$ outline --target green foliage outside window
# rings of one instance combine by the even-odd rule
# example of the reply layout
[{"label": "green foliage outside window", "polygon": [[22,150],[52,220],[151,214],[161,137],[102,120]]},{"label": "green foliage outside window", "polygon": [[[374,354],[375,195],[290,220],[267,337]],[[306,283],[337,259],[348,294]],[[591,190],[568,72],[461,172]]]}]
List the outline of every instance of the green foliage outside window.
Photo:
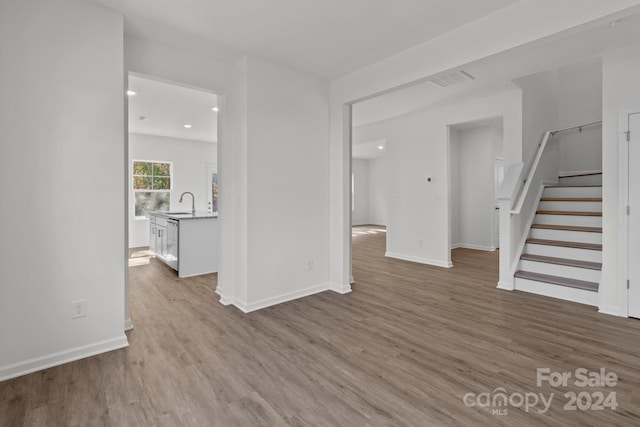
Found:
[{"label": "green foliage outside window", "polygon": [[171,163],[161,162],[155,162],[133,161],[133,189],[135,193],[135,216],[146,216],[148,212],[159,211],[168,211],[170,207],[171,173]]},{"label": "green foliage outside window", "polygon": [[133,170],[133,186],[134,190],[171,190],[171,163],[148,162],[134,161]]}]

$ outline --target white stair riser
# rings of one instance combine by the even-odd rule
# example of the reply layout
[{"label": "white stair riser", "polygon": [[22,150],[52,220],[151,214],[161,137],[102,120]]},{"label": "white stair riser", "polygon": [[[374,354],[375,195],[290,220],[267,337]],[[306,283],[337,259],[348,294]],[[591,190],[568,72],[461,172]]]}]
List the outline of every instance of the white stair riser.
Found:
[{"label": "white stair riser", "polygon": [[601,271],[583,268],[533,261],[525,260],[521,260],[519,269],[525,271],[561,277],[599,283],[601,276]]},{"label": "white stair riser", "polygon": [[575,302],[594,306],[598,306],[598,292],[589,291],[535,281],[527,279],[515,278],[514,284],[516,290],[532,293]]},{"label": "white stair riser", "polygon": [[588,243],[602,244],[602,233],[583,232],[560,230],[555,230],[531,228],[529,237],[539,239]]},{"label": "white stair riser", "polygon": [[593,198],[602,198],[602,187],[546,187],[543,193],[543,197],[560,198],[574,197]]},{"label": "white stair riser", "polygon": [[571,211],[602,212],[602,202],[584,202],[562,201],[540,201],[538,208],[538,210],[566,211]]},{"label": "white stair riser", "polygon": [[602,216],[584,216],[562,215],[545,215],[537,214],[534,219],[534,223],[541,224],[549,224],[562,225],[577,226],[602,227]]},{"label": "white stair riser", "polygon": [[602,185],[602,175],[587,175],[589,176],[569,177],[560,177],[558,184],[561,185]]},{"label": "white stair riser", "polygon": [[602,262],[602,251],[573,248],[569,248],[556,246],[527,243],[525,246],[525,252],[530,254],[578,260],[594,262]]}]

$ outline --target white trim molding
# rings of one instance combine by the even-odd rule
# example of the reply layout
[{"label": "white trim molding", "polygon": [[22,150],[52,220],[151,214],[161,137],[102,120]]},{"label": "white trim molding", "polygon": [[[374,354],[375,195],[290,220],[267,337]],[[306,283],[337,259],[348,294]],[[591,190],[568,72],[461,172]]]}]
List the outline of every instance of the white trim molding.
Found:
[{"label": "white trim molding", "polygon": [[34,358],[0,367],[0,381],[6,380],[67,363],[104,353],[128,347],[129,344],[126,336],[123,331],[122,336],[103,341],[54,353],[40,357]]},{"label": "white trim molding", "polygon": [[[219,302],[224,306],[233,305],[245,313],[248,313],[279,304],[297,299],[330,290],[335,290],[327,283],[300,290],[295,291],[253,302],[240,301],[239,299],[227,297],[221,294]],[[351,290],[349,285],[349,290],[345,292],[335,291],[341,293],[347,293]]]},{"label": "white trim molding", "polygon": [[620,313],[619,308],[614,306],[604,306],[599,308],[598,312],[602,314],[604,314],[619,317],[628,317],[626,314]]},{"label": "white trim molding", "polygon": [[514,286],[513,283],[499,281],[496,287],[499,289],[508,291],[512,291],[514,290]]},{"label": "white trim molding", "polygon": [[401,260],[413,262],[434,266],[446,268],[453,268],[453,262],[447,262],[439,260],[434,260],[425,258],[406,255],[390,252],[386,252],[385,255],[387,257]]},{"label": "white trim molding", "polygon": [[494,247],[484,246],[468,244],[460,243],[452,245],[451,249],[456,249],[461,248],[475,250],[491,252],[496,250],[498,248]]}]

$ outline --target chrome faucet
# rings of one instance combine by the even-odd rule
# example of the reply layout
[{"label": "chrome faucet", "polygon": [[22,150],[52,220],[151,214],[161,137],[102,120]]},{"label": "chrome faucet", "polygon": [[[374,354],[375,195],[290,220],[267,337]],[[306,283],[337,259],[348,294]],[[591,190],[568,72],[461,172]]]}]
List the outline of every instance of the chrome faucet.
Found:
[{"label": "chrome faucet", "polygon": [[191,195],[192,199],[192,214],[194,217],[196,213],[195,204],[195,198],[192,192],[185,192],[180,196],[179,203],[182,203],[184,195],[187,194]]}]

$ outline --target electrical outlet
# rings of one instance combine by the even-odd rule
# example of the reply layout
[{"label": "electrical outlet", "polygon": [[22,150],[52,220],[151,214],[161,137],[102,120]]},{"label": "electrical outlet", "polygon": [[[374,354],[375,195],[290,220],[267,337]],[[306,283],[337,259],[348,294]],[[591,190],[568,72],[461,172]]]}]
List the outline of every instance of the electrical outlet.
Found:
[{"label": "electrical outlet", "polygon": [[86,317],[86,300],[78,300],[72,302],[72,319],[83,318],[81,317]]},{"label": "electrical outlet", "polygon": [[314,268],[314,262],[313,260],[309,260],[307,261],[306,270],[308,271],[312,271]]}]

